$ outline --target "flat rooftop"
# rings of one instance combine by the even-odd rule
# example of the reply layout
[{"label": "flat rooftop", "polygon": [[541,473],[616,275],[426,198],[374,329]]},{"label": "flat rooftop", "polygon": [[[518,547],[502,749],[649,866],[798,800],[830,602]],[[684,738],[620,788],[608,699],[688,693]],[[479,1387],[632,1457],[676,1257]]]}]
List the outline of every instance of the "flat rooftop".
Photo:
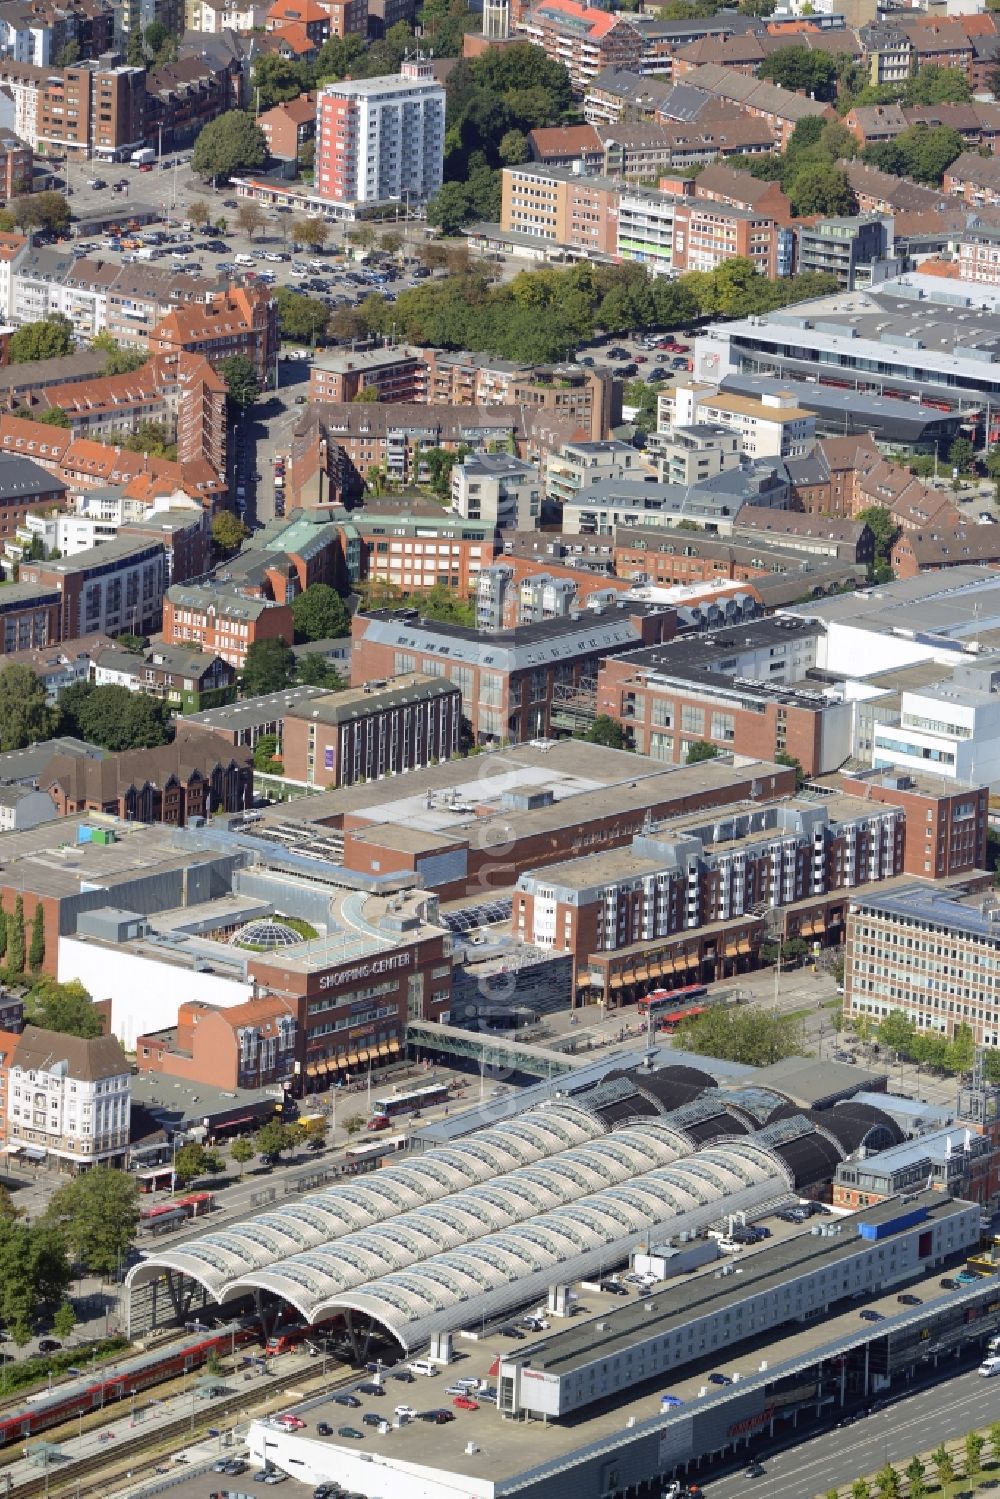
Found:
[{"label": "flat rooftop", "polygon": [[[574,740],[521,745],[468,759],[458,759],[406,775],[403,783],[395,779],[321,793],[264,810],[263,825],[307,823],[340,824],[345,817],[355,821],[461,838],[493,821],[503,824],[507,840],[554,830],[616,811],[621,814],[639,813],[668,799],[699,795],[745,783],[752,772],[749,762],[738,767],[713,760],[689,766],[670,767],[646,757]],[[515,799],[545,792],[552,792],[552,804],[528,810],[519,808]],[[778,769],[759,761],[761,776]]]},{"label": "flat rooftop", "polygon": [[330,689],[314,686],[297,686],[273,693],[251,697],[237,702],[184,716],[183,724],[230,732],[237,732],[283,719],[285,712],[308,705],[311,701],[326,697]]},{"label": "flat rooftop", "polygon": [[[488,1405],[441,1428],[418,1420],[380,1435],[360,1423],[365,1411],[381,1412],[390,1400],[361,1396],[363,1409],[349,1412],[351,1425],[365,1432],[362,1444],[312,1436],[314,1419],[327,1419],[335,1431],[345,1420],[343,1408],[331,1402],[308,1406],[309,1442],[323,1442],[331,1451],[330,1475],[349,1481],[338,1469],[361,1455],[384,1472],[399,1464],[408,1472],[411,1465],[492,1484],[497,1495],[516,1493],[521,1475],[543,1465],[563,1463],[594,1443],[623,1441],[639,1423],[686,1419],[684,1408],[664,1415],[659,1402],[665,1386],[663,1376],[628,1388],[623,1397],[587,1408],[584,1419],[561,1421],[507,1421]],[[715,1281],[717,1265],[643,1299],[623,1304],[623,1299],[578,1287],[580,1313],[564,1332],[530,1334],[514,1345],[495,1330],[477,1333],[475,1342],[456,1338],[456,1359],[441,1376],[399,1389],[399,1399],[423,1408],[445,1404],[444,1387],[459,1378],[478,1378],[496,1385],[496,1359],[510,1356],[563,1373],[595,1343],[597,1319],[614,1327],[617,1318],[637,1319],[645,1332],[655,1319],[644,1307],[670,1298],[674,1320],[685,1320],[682,1306],[709,1305],[713,1286],[733,1301],[745,1297],[748,1285],[776,1283],[823,1252],[841,1257],[857,1243],[844,1218],[842,1235],[822,1238],[771,1220],[773,1237],[766,1248],[741,1253],[736,1263],[742,1274]],[[796,1367],[830,1344],[857,1346],[882,1338],[893,1327],[963,1294],[941,1290],[937,1273],[916,1284],[924,1302],[921,1308],[900,1307],[896,1298],[898,1289],[863,1302],[853,1301],[839,1314],[766,1336],[734,1354],[722,1347],[669,1378],[669,1390],[686,1404],[710,1400],[721,1405],[739,1396],[739,1385],[718,1389],[705,1383],[708,1370],[723,1368],[748,1380],[758,1375],[761,1355],[768,1359],[768,1379],[780,1379],[784,1366]],[[959,1205],[931,1192],[930,1215],[944,1217],[959,1211]],[[873,1325],[858,1319],[861,1304],[882,1312],[883,1320]],[[627,1336],[612,1332],[607,1351],[635,1340],[635,1328]],[[392,1492],[390,1477],[368,1492]],[[860,1215],[870,1221],[875,1208]],[[475,1451],[465,1450],[474,1436]]]},{"label": "flat rooftop", "polygon": [[[575,1322],[557,1335],[548,1338],[520,1363],[552,1373],[565,1374],[598,1356],[608,1356],[625,1349],[653,1333],[665,1334],[693,1320],[780,1286],[796,1276],[814,1270],[820,1263],[842,1260],[858,1253],[858,1223],[889,1223],[901,1214],[899,1199],[893,1199],[828,1223],[834,1234],[796,1233],[782,1240],[770,1240],[754,1252],[738,1256],[740,1275],[730,1274],[717,1278],[711,1270],[684,1278],[646,1298],[622,1304],[619,1311],[603,1316],[600,1326],[593,1320]],[[929,1220],[945,1219],[964,1210],[958,1203],[933,1191],[925,1191],[908,1203],[908,1210],[924,1207]]]},{"label": "flat rooftop", "polygon": [[[221,849],[184,844],[168,826],[129,822],[105,815],[91,813],[61,819],[26,830],[0,834],[0,860],[4,866],[3,881],[35,895],[58,898],[76,895],[96,883],[109,886],[135,877],[149,877],[162,872],[220,859]],[[87,826],[113,829],[116,841],[107,844],[77,843],[78,828]]]},{"label": "flat rooftop", "polygon": [[[817,621],[824,625],[839,623],[883,635],[912,631],[918,642],[926,641],[930,653],[936,636],[954,642],[986,640],[986,632],[1000,629],[1000,576],[975,564],[947,569],[947,573],[931,572],[842,595],[799,605],[785,611],[788,616]],[[956,649],[955,660],[961,659]]]},{"label": "flat rooftop", "polygon": [[883,893],[877,889],[852,899],[852,903],[872,912],[907,921],[927,923],[932,929],[946,934],[981,939],[1000,945],[1000,906],[991,902],[992,898],[979,893],[962,898],[955,890],[944,890],[917,880]]}]

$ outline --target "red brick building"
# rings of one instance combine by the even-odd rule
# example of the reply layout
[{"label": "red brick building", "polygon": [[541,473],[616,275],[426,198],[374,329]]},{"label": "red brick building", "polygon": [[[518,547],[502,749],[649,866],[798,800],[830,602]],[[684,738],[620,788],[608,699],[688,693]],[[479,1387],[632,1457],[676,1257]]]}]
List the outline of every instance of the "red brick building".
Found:
[{"label": "red brick building", "polygon": [[171,586],[163,600],[163,637],[166,644],[194,644],[202,651],[220,656],[238,669],[243,667],[250,646],[258,640],[281,638],[290,644],[294,637],[294,622],[290,606],[259,598],[253,598],[222,588],[194,585]]},{"label": "red brick building", "polygon": [[870,770],[842,776],[843,791],[877,802],[901,807],[906,815],[903,872],[924,878],[944,879],[987,868],[987,817],[990,788],[962,783],[927,772]]},{"label": "red brick building", "polygon": [[233,286],[206,304],[195,304],[179,308],[167,314],[149,333],[150,352],[202,354],[214,368],[231,355],[244,355],[253,363],[260,385],[265,385],[272,373],[278,337],[276,304],[265,287]]},{"label": "red brick building", "polygon": [[178,1008],[177,1025],[168,1031],[136,1036],[136,1062],[139,1072],[207,1084],[229,1091],[239,1088],[256,1089],[291,1080],[299,1054],[299,1018],[283,997],[266,995],[229,1008],[216,1008],[198,1001],[185,1002]]},{"label": "red brick building", "polygon": [[316,97],[314,91],[300,95],[297,99],[282,102],[258,116],[257,122],[265,137],[270,155],[281,160],[296,161],[300,149],[307,141],[315,138],[316,128]]},{"label": "red brick building", "polygon": [[102,759],[54,756],[39,782],[39,789],[48,792],[60,816],[94,812],[110,813],[131,821],[184,826],[193,817],[207,818],[220,809],[236,813],[251,805],[253,772],[252,755],[248,749],[227,747],[215,736],[204,735],[179,739],[165,746],[110,755]]},{"label": "red brick building", "polygon": [[675,613],[670,607],[639,605],[616,606],[483,635],[472,629],[420,620],[417,609],[386,610],[356,615],[352,623],[352,684],[418,671],[444,676],[461,689],[464,713],[477,743],[517,743],[572,730],[592,709],[602,660],[646,643],[650,645],[672,638],[676,625]]}]

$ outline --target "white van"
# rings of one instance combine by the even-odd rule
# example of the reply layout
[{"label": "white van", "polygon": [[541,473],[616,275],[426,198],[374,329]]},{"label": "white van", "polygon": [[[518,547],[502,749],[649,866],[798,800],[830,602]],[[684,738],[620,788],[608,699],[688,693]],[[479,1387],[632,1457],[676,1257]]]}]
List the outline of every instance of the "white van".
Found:
[{"label": "white van", "polygon": [[254,266],[255,262],[253,257],[247,254],[236,254],[234,257],[234,263],[241,266],[250,267]]},{"label": "white van", "polygon": [[980,1376],[989,1377],[1000,1374],[1000,1356],[988,1356],[979,1367],[977,1372]]},{"label": "white van", "polygon": [[408,1363],[407,1368],[412,1373],[427,1376],[436,1376],[439,1372],[437,1365],[426,1359],[419,1359]]}]

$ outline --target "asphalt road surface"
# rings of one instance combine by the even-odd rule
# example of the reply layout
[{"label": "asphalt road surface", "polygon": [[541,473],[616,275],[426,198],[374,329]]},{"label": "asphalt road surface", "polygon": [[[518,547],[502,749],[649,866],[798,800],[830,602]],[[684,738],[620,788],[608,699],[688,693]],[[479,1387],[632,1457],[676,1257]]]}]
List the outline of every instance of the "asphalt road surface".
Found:
[{"label": "asphalt road surface", "polygon": [[917,1392],[842,1429],[827,1430],[796,1447],[769,1456],[765,1450],[754,1455],[766,1471],[758,1478],[745,1477],[744,1463],[737,1473],[716,1479],[699,1478],[708,1499],[806,1499],[875,1472],[888,1461],[904,1467],[915,1454],[926,1454],[941,1442],[962,1437],[971,1429],[984,1427],[1000,1417],[1000,1382],[981,1378],[974,1369]]}]

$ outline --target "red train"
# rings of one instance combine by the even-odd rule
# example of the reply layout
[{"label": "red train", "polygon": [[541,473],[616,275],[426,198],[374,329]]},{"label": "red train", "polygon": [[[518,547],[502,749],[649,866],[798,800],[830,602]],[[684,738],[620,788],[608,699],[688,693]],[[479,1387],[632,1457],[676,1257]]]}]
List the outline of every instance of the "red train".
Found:
[{"label": "red train", "polygon": [[16,1413],[0,1415],[0,1448],[22,1440],[84,1413],[102,1409],[173,1376],[201,1366],[214,1355],[221,1355],[260,1338],[259,1328],[255,1322],[240,1322],[227,1325],[146,1354],[123,1360],[113,1368],[83,1376],[44,1395]]}]

